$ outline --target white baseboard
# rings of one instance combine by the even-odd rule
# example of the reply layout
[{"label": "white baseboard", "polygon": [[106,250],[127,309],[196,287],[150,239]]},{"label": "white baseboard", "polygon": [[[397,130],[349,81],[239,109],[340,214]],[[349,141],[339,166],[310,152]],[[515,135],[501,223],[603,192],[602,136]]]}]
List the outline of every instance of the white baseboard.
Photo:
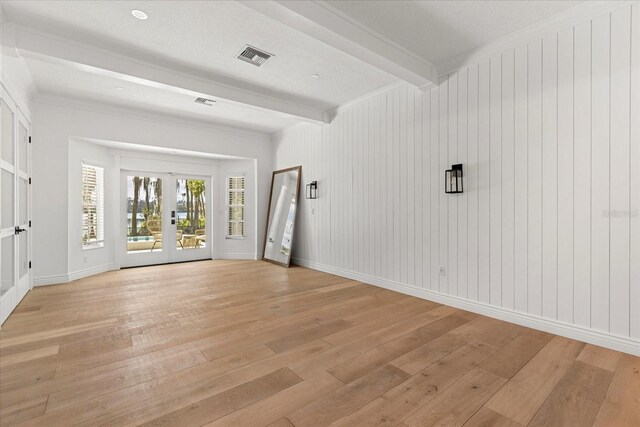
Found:
[{"label": "white baseboard", "polygon": [[255,253],[221,253],[217,255],[215,259],[240,260],[254,260],[258,259]]},{"label": "white baseboard", "polygon": [[97,274],[116,269],[114,264],[106,264],[72,272],[66,275],[62,275],[46,276],[34,278],[34,286],[42,286],[66,283],[86,277]]},{"label": "white baseboard", "polygon": [[66,274],[62,275],[56,275],[36,277],[33,280],[33,287],[52,285],[65,283],[69,282],[69,275]]},{"label": "white baseboard", "polygon": [[76,271],[69,274],[69,281],[72,281],[76,280],[93,275],[113,270],[116,268],[113,263],[110,264],[106,264],[85,269]]},{"label": "white baseboard", "polygon": [[640,341],[563,322],[540,317],[480,302],[449,295],[434,291],[415,287],[393,281],[354,272],[297,258],[292,258],[292,263],[305,267],[359,281],[365,283],[436,302],[457,308],[527,327],[540,330],[573,339],[635,355],[640,357]]}]

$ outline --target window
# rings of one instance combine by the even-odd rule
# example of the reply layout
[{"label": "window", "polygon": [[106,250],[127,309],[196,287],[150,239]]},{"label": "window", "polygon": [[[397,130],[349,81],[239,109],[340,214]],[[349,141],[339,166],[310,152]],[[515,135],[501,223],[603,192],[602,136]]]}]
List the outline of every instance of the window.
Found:
[{"label": "window", "polygon": [[82,168],[82,239],[83,249],[88,249],[98,247],[103,247],[104,241],[104,170],[103,168],[83,163]]},{"label": "window", "polygon": [[245,192],[245,176],[232,176],[227,178],[227,238],[244,238],[245,233],[244,226],[244,214]]}]

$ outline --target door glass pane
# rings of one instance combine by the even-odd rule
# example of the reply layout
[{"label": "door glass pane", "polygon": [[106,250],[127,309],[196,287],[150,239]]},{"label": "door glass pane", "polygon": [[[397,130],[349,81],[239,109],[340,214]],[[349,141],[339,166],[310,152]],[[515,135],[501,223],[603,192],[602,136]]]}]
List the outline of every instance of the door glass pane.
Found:
[{"label": "door glass pane", "polygon": [[14,227],[14,174],[3,169],[0,176],[1,184],[1,200],[2,204],[1,211],[1,228]]},{"label": "door glass pane", "polygon": [[14,114],[4,100],[0,100],[1,130],[1,158],[13,165],[14,163]]},{"label": "door glass pane", "polygon": [[13,244],[14,236],[6,237],[1,240],[0,254],[1,262],[1,270],[0,293],[3,294],[10,289],[14,284],[14,257]]},{"label": "door glass pane", "polygon": [[19,169],[25,172],[28,172],[28,138],[27,131],[25,127],[22,123],[19,123],[18,145],[19,165]]},{"label": "door glass pane", "polygon": [[18,235],[19,253],[19,264],[18,266],[19,278],[23,278],[28,272],[29,267],[28,264],[29,263],[28,256],[28,232],[23,232]]},{"label": "door glass pane", "polygon": [[176,246],[178,250],[189,249],[202,248],[206,247],[206,202],[205,197],[206,191],[205,180],[177,178],[176,191],[176,226]]},{"label": "door glass pane", "polygon": [[19,210],[19,220],[18,224],[22,225],[28,223],[28,181],[24,179],[20,178],[18,185]]},{"label": "door glass pane", "polygon": [[134,176],[127,176],[127,190],[128,194],[127,213],[128,222],[127,229],[127,252],[155,252],[162,251],[163,232],[162,227],[162,180],[156,177]]}]

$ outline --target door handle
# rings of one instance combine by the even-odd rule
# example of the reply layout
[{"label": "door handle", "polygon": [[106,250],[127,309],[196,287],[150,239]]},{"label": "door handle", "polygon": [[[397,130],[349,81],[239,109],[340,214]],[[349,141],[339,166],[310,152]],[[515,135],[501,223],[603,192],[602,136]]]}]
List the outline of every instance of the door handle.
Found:
[{"label": "door handle", "polygon": [[15,226],[15,230],[14,228],[15,235],[17,235],[21,233],[22,232],[26,231],[26,229],[23,229],[18,226]]}]

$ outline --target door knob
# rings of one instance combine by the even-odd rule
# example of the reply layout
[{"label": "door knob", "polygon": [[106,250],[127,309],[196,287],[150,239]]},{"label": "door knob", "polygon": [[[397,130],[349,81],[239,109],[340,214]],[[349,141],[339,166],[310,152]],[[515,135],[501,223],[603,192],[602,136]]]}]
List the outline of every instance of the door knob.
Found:
[{"label": "door knob", "polygon": [[17,235],[22,232],[26,231],[26,229],[23,229],[18,226],[15,226],[15,235]]}]

